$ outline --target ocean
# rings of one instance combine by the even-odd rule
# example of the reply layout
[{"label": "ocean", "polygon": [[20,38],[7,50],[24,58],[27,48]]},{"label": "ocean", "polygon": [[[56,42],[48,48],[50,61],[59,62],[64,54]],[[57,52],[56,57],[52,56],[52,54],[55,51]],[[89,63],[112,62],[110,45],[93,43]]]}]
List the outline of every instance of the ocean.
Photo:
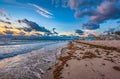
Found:
[{"label": "ocean", "polygon": [[16,40],[6,43],[1,43],[0,46],[0,60],[11,57],[16,56],[18,55],[27,53],[32,51],[35,50],[42,48],[45,46],[46,46],[58,43],[63,42],[67,42],[65,41],[57,41],[59,40],[55,41],[57,40],[52,41],[54,40],[45,41],[31,40]]}]

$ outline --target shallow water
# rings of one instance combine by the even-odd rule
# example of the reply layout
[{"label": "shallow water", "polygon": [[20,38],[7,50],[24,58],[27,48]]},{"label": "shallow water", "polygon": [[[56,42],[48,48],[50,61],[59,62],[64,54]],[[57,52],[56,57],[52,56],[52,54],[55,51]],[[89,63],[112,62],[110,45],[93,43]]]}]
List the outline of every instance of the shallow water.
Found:
[{"label": "shallow water", "polygon": [[65,42],[63,41],[14,41],[10,43],[9,42],[9,46],[8,44],[1,45],[0,48],[0,60],[3,59],[11,57],[22,54],[30,52],[34,50],[36,50],[44,47],[45,46],[55,44],[61,42]]}]

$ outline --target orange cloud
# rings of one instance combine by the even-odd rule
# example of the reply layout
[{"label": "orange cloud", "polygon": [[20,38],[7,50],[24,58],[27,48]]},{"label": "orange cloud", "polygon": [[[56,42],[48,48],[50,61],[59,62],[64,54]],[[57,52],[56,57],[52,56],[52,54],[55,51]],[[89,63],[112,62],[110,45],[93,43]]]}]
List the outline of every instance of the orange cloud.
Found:
[{"label": "orange cloud", "polygon": [[10,35],[16,36],[23,35],[27,36],[34,35],[44,35],[45,33],[44,32],[34,31],[34,30],[30,32],[27,32],[22,29],[23,28],[19,29],[17,28],[3,27],[0,25],[0,35],[7,35],[9,33],[7,32],[12,32],[12,34]]}]

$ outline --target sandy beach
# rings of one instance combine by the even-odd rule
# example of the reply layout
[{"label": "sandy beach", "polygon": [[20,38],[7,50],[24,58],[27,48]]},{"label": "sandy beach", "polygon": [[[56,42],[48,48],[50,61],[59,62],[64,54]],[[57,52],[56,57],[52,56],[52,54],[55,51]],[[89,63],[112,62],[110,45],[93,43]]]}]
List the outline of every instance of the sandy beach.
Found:
[{"label": "sandy beach", "polygon": [[[0,60],[0,79],[119,79],[120,77],[120,47],[120,41],[115,40],[111,41],[84,41],[76,40],[78,41],[64,42],[59,42],[55,43],[51,42],[48,44],[44,45],[44,47],[33,50],[30,51],[26,53],[22,53],[18,52],[19,54],[15,56],[6,58]],[[9,53],[7,50],[6,53],[7,54],[12,53],[14,49],[10,49],[9,46],[7,47],[4,46],[4,49],[9,49]],[[41,45],[43,46],[43,44],[32,44],[29,46],[33,47],[31,46],[37,47]],[[24,45],[22,46],[26,46],[28,45]],[[26,49],[27,50],[30,48]]]},{"label": "sandy beach", "polygon": [[59,59],[59,61],[57,65],[56,65],[53,73],[54,75],[54,79],[119,79],[120,77],[120,48],[119,50],[120,45],[120,41],[115,41],[117,40],[111,41],[81,41],[77,40],[79,41],[74,41],[69,43],[67,48],[65,48],[62,55]]}]

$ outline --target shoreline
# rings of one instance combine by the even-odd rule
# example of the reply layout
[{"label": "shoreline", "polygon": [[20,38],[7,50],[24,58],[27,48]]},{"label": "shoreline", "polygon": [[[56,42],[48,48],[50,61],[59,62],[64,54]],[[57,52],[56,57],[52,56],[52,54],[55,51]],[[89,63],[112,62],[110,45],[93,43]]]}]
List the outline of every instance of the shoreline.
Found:
[{"label": "shoreline", "polygon": [[32,51],[28,53],[24,54],[18,55],[14,57],[9,58],[1,60],[0,63],[0,79],[19,79],[17,78],[22,79],[48,79],[48,76],[51,79],[53,79],[52,73],[54,65],[56,64],[56,59],[57,61],[56,57],[57,59],[61,53],[60,50],[66,46],[67,42],[62,42],[60,43],[61,42],[54,44],[46,46],[45,46],[42,48],[35,50]]},{"label": "shoreline", "polygon": [[0,60],[7,58],[13,57],[21,54],[25,54],[35,50],[36,50],[46,47],[44,46],[53,45],[58,43],[60,42],[56,42],[50,41],[52,42],[45,42],[35,43],[37,42],[27,44],[17,45],[1,46],[0,45],[0,49],[2,49],[2,51],[0,51]]},{"label": "shoreline", "polygon": [[78,41],[65,42],[61,42],[54,44],[46,46],[45,46],[42,48],[36,50],[32,50],[31,52],[15,56],[16,57],[11,57],[6,59],[0,60],[0,78],[3,79],[46,79],[89,79],[119,79],[120,67],[120,57],[119,46],[119,41],[113,41],[115,42],[118,43],[118,48],[117,48],[112,45],[107,44],[108,43],[113,42],[111,41],[108,42],[104,41],[106,44],[105,46],[99,42],[98,44],[97,41],[84,41],[76,40]]}]

